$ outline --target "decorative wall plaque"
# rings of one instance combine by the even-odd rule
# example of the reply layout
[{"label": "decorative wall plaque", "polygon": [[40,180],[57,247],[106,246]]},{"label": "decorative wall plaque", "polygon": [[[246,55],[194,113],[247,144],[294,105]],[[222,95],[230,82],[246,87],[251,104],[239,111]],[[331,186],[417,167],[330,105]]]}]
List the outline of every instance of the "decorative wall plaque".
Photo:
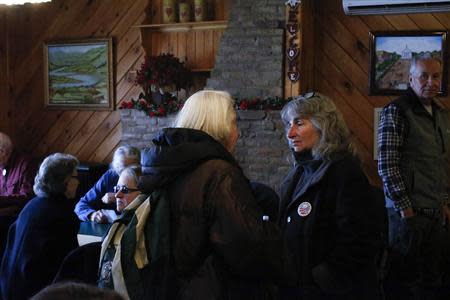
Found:
[{"label": "decorative wall plaque", "polygon": [[298,81],[300,77],[300,73],[298,69],[299,46],[296,42],[297,36],[299,29],[299,25],[297,19],[298,13],[298,9],[301,2],[300,0],[289,0],[285,3],[289,8],[288,19],[286,25],[286,29],[289,35],[288,40],[288,44],[287,48],[286,53],[288,60],[288,66],[287,75],[290,81],[294,82]]}]

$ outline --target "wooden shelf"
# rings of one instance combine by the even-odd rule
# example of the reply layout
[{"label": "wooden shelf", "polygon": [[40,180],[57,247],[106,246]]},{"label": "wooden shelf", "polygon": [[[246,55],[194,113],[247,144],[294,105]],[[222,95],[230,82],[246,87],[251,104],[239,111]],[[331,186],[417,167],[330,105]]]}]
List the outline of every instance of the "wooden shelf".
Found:
[{"label": "wooden shelf", "polygon": [[[204,87],[214,68],[216,55],[220,45],[221,38],[228,25],[229,13],[232,0],[207,0],[208,6],[208,12],[207,17],[209,21],[197,22],[173,23],[163,23],[163,0],[151,0],[146,10],[147,14],[144,24],[132,26],[140,31],[141,44],[147,56],[155,56],[165,53],[170,53],[186,63],[186,67],[192,72],[193,90],[198,90]],[[188,0],[192,8],[194,0]]]},{"label": "wooden shelf", "polygon": [[180,23],[158,24],[148,24],[133,26],[137,28],[149,30],[156,32],[186,32],[196,30],[224,29],[227,27],[228,21],[224,20],[214,21],[194,22]]}]

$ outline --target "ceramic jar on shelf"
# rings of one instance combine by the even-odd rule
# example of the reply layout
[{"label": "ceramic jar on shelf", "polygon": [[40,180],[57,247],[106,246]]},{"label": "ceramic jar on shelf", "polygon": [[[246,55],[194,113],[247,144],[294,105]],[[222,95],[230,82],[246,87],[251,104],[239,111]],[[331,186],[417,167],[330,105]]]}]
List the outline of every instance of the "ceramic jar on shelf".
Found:
[{"label": "ceramic jar on shelf", "polygon": [[194,0],[194,17],[196,22],[206,21],[206,5],[205,0]]},{"label": "ceramic jar on shelf", "polygon": [[175,4],[175,0],[163,0],[162,3],[163,23],[174,23],[175,21],[176,9]]},{"label": "ceramic jar on shelf", "polygon": [[190,4],[186,1],[180,1],[178,5],[179,17],[179,22],[182,23],[190,22]]}]

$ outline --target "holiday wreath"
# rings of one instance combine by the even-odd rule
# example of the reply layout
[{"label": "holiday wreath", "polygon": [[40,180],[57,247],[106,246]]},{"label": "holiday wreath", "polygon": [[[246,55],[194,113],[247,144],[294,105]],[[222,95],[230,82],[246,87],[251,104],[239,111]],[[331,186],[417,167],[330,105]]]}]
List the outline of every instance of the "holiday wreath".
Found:
[{"label": "holiday wreath", "polygon": [[161,116],[178,111],[183,106],[183,102],[170,92],[178,91],[182,89],[187,89],[191,84],[190,80],[191,78],[189,71],[179,59],[170,54],[162,54],[157,56],[146,56],[144,61],[137,73],[135,84],[142,86],[143,92],[139,96],[137,100],[133,99],[121,103],[119,109],[135,109],[145,111],[150,117],[157,116]]}]

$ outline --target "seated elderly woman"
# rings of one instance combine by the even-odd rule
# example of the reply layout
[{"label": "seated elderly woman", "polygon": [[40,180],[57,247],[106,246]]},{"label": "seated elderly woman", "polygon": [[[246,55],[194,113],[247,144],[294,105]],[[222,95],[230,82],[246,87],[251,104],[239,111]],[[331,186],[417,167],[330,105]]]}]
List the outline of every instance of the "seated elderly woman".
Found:
[{"label": "seated elderly woman", "polygon": [[[100,257],[101,261],[99,286],[106,288],[114,288],[113,281],[117,274],[113,270],[112,266],[114,261],[120,261],[120,256],[121,240],[125,230],[129,230],[134,225],[130,223],[132,218],[136,210],[148,196],[146,195],[142,195],[140,189],[137,188],[139,179],[142,174],[140,166],[131,166],[124,169],[120,175],[117,184],[114,188],[116,203],[116,210],[121,213],[120,218],[115,221],[108,232],[102,244],[102,248]],[[118,279],[116,277],[116,288],[119,287],[117,283]]]},{"label": "seated elderly woman", "polygon": [[16,222],[11,225],[8,235],[8,240],[0,271],[0,284],[3,300],[23,300],[27,299],[47,285],[51,283],[64,257],[72,250],[77,247],[77,234],[79,227],[79,222],[73,211],[74,207],[74,199],[78,185],[77,170],[78,160],[72,155],[57,153],[49,156],[43,161],[36,176],[33,189],[37,196],[30,201],[20,213]]},{"label": "seated elderly woman", "polygon": [[[163,129],[153,140],[154,146],[143,152],[142,163],[144,175],[140,183],[146,193],[151,194],[149,201],[145,200],[139,207],[130,223],[135,223],[136,231],[125,231],[122,238],[127,240],[127,247],[122,247],[121,261],[114,260],[110,266],[103,264],[101,282],[108,280],[108,285],[131,299],[142,299],[143,295],[151,295],[156,299],[263,299],[266,295],[267,280],[279,277],[282,263],[280,249],[282,244],[280,233],[276,225],[267,220],[257,203],[249,183],[232,154],[239,137],[233,100],[228,93],[217,91],[199,91],[188,99],[176,119],[174,128]],[[129,242],[135,240],[139,228],[144,228],[145,242],[135,241],[135,247],[129,247]],[[150,215],[145,225],[152,224],[157,227],[139,226],[146,213]],[[158,243],[151,243],[159,235]],[[112,274],[112,281],[107,273]]]},{"label": "seated elderly woman", "polygon": [[113,188],[117,183],[120,174],[123,169],[130,165],[136,165],[140,163],[140,150],[132,146],[124,145],[117,148],[114,154],[110,169],[102,175],[102,176],[92,188],[80,199],[75,208],[75,212],[81,221],[90,221],[100,223],[112,223],[117,216],[116,215],[114,209],[116,205],[115,193],[114,193]]},{"label": "seated elderly woman", "polygon": [[141,167],[134,165],[128,167],[124,169],[119,177],[117,184],[113,189],[115,193],[116,205],[116,209],[118,212],[122,212],[137,196],[141,194],[141,192],[138,186],[139,179],[142,174]]},{"label": "seated elderly woman", "polygon": [[281,186],[279,222],[293,259],[293,265],[296,269],[297,278],[293,278],[293,285],[283,289],[283,299],[376,299],[375,264],[376,256],[380,249],[383,225],[382,221],[384,209],[382,199],[375,198],[371,193],[371,187],[361,167],[350,138],[350,133],[340,113],[333,102],[325,96],[317,93],[311,93],[306,96],[301,96],[286,104],[281,113],[282,119],[286,126],[286,135],[295,160],[294,165]]},{"label": "seated elderly woman", "polygon": [[[116,209],[120,214],[111,227],[103,242],[103,250],[107,252],[101,255],[102,242],[89,243],[77,248],[69,254],[64,260],[53,282],[63,282],[69,280],[91,284],[98,284],[98,269],[100,256],[102,256],[103,266],[103,278],[110,276],[111,274],[105,272],[111,264],[123,233],[123,229],[127,227],[135,210],[147,196],[140,197],[141,193],[137,186],[139,177],[142,175],[140,166],[133,165],[126,168],[122,171],[117,183],[113,188],[115,192],[116,205]],[[106,286],[104,281],[101,286]]]}]

